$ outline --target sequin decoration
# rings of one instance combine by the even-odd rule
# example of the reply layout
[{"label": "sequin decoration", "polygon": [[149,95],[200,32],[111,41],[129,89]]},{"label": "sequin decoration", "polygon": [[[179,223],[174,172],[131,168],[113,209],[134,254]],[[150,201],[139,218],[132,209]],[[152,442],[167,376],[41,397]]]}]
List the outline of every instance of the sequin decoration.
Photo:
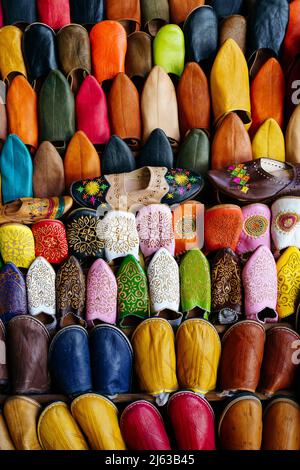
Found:
[{"label": "sequin decoration", "polygon": [[268,221],[264,216],[260,215],[255,215],[248,217],[244,222],[244,231],[248,236],[253,238],[257,238],[265,234],[267,230],[269,225]]},{"label": "sequin decoration", "polygon": [[297,213],[293,212],[286,212],[282,213],[279,213],[276,217],[275,221],[276,227],[279,231],[286,233],[291,231],[299,221],[299,216]]},{"label": "sequin decoration", "polygon": [[248,174],[246,165],[244,164],[239,164],[237,165],[232,165],[227,168],[227,170],[230,174],[232,176],[231,183],[231,184],[236,185],[238,185],[240,191],[244,193],[245,195],[249,191],[249,187],[248,183],[250,179],[250,175]]}]

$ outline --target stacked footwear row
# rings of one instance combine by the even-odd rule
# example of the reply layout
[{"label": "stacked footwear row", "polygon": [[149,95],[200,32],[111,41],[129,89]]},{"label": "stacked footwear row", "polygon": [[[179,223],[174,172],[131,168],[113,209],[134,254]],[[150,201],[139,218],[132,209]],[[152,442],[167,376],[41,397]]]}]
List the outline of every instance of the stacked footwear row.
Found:
[{"label": "stacked footwear row", "polygon": [[6,342],[8,363],[1,366],[1,387],[7,386],[9,378],[9,389],[14,394],[43,394],[52,390],[72,397],[92,391],[111,397],[134,392],[145,393],[154,396],[158,405],[163,406],[168,398],[168,394],[180,389],[188,389],[204,395],[216,389],[227,393],[242,390],[253,392],[259,391],[269,397],[282,390],[294,391],[298,362],[298,352],[299,334],[284,325],[277,325],[266,333],[263,326],[256,321],[246,320],[233,325],[222,337],[222,348],[218,333],[212,324],[202,319],[189,319],[179,327],[175,338],[172,326],[163,318],[151,318],[143,321],[135,330],[130,340],[122,331],[113,325],[106,324],[96,325],[89,334],[81,325],[67,325],[56,334],[50,344],[50,335],[43,323],[28,315],[21,315],[13,318],[8,324],[6,338],[1,322],[1,337],[4,355]]},{"label": "stacked footwear row", "polygon": [[[296,91],[300,77],[300,0],[213,1],[151,0],[1,0],[0,5],[0,99],[1,181],[0,232],[0,378],[2,410],[0,414],[0,449],[90,450],[214,450],[300,449],[299,367],[300,231],[300,107]],[[135,399],[143,392],[145,400]],[[212,392],[216,401],[208,402]]]},{"label": "stacked footwear row", "polygon": [[[105,397],[90,393],[82,395],[74,399],[69,407],[65,402],[54,402],[42,410],[40,404],[33,399],[23,396],[10,397],[5,403],[3,412],[0,416],[1,450],[109,450],[122,451],[127,449],[132,451],[151,450],[168,451],[175,447],[180,450],[215,450],[217,445],[225,450],[299,450],[300,444],[300,408],[296,402],[285,397],[277,398],[271,401],[263,412],[259,398],[253,394],[245,392],[228,401],[217,421],[213,409],[205,398],[188,391],[180,391],[172,396],[162,414],[149,401],[139,400],[127,406],[123,411],[119,420],[117,407]],[[218,438],[215,437],[215,428],[218,424]]]},{"label": "stacked footwear row", "polygon": [[[270,210],[267,205],[257,203],[241,207],[231,204],[215,206],[205,211],[201,202],[189,201],[177,206],[173,213],[166,204],[153,204],[143,206],[135,215],[131,212],[110,209],[102,218],[94,209],[77,209],[69,213],[63,225],[62,221],[45,219],[34,223],[30,228],[17,222],[19,213],[23,222],[31,218],[43,218],[49,207],[46,203],[44,213],[41,199],[33,209],[33,204],[25,201],[15,214],[16,222],[3,224],[0,228],[0,252],[5,263],[0,272],[1,319],[5,324],[16,315],[29,313],[37,317],[41,316],[50,331],[72,323],[92,326],[98,320],[130,329],[151,315],[168,319],[172,325],[177,327],[183,319],[195,317],[208,319],[213,323],[232,324],[244,317],[264,323],[273,323],[295,314],[298,307],[300,288],[300,242],[299,231],[300,203],[297,197],[284,197],[276,200]],[[271,248],[271,240],[278,259],[276,264]],[[19,268],[27,270],[26,281]],[[7,216],[13,219],[12,209]],[[298,323],[298,315],[292,319]]]}]

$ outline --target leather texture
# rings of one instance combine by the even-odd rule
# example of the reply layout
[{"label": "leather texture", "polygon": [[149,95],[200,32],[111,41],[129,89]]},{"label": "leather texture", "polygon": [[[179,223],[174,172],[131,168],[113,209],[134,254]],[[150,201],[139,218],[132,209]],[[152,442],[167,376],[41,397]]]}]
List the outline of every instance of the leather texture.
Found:
[{"label": "leather texture", "polygon": [[4,81],[0,80],[0,85],[2,92],[2,100],[0,100],[0,141],[1,143],[5,141],[7,137],[8,128],[7,117],[5,101],[6,101],[7,89],[6,85]]},{"label": "leather texture", "polygon": [[72,22],[76,24],[87,24],[85,25],[94,24],[100,22],[104,19],[104,0],[70,0],[70,4],[71,18]]},{"label": "leather texture", "polygon": [[93,381],[93,390],[101,395],[112,396],[129,393],[131,392],[131,386],[133,362],[133,352],[132,347],[126,335],[115,326],[102,324],[95,326],[90,335],[90,344],[91,366]]},{"label": "leather texture", "polygon": [[62,196],[65,190],[65,182],[63,161],[56,149],[50,142],[44,141],[38,148],[33,161],[33,193],[36,198],[54,197],[58,197]]},{"label": "leather texture", "polygon": [[226,17],[236,14],[240,14],[243,4],[243,0],[230,0],[225,2],[222,0],[210,0],[210,2],[209,2],[219,18]]},{"label": "leather texture", "polygon": [[265,121],[259,128],[256,133],[252,141],[252,145],[253,159],[264,158],[270,158],[281,162],[285,162],[285,143],[283,134],[278,124],[274,119],[270,118]]},{"label": "leather texture", "polygon": [[187,318],[198,317],[208,318],[211,310],[211,288],[210,267],[208,261],[203,253],[197,248],[193,248],[184,255],[180,263],[180,283],[181,307]]},{"label": "leather texture", "polygon": [[216,450],[214,424],[214,412],[207,400],[203,397],[191,392],[185,391],[181,391],[174,394],[169,401],[168,406],[168,413],[174,430],[176,442],[179,449],[187,451],[196,450]]},{"label": "leather texture", "polygon": [[282,68],[278,60],[274,58],[271,58],[265,62],[252,81],[251,86],[251,102],[252,124],[250,131],[252,136],[256,133],[258,129],[266,120],[271,118],[275,120],[282,129],[284,122],[285,85],[285,80]]},{"label": "leather texture", "polygon": [[171,22],[180,25],[185,21],[187,17],[191,12],[193,10],[198,7],[203,5],[205,2],[205,0],[169,0],[170,14],[171,18]]},{"label": "leather texture", "polygon": [[28,24],[34,23],[37,18],[37,13],[36,8],[35,1],[21,0],[22,1],[16,0],[2,0],[2,6],[4,17],[4,22],[6,25],[27,23]]},{"label": "leather texture", "polygon": [[90,37],[94,75],[97,80],[100,84],[104,81],[113,79],[119,72],[125,72],[125,58],[127,47],[127,40],[126,31],[119,22],[106,20],[95,25],[90,32]]},{"label": "leather texture", "polygon": [[[8,382],[8,371],[7,364],[6,339],[6,332],[4,324],[1,319],[0,321],[0,389],[5,388]],[[1,418],[1,414],[0,416],[0,426],[2,430]],[[0,430],[0,434],[2,437],[2,433]],[[1,447],[0,450],[2,450]]]},{"label": "leather texture", "polygon": [[75,106],[74,97],[71,91],[67,80],[59,70],[53,70],[48,76],[42,86],[39,98],[39,119],[40,141],[49,141],[59,148],[64,149],[66,144],[75,133]]},{"label": "leather texture", "polygon": [[220,48],[214,62],[211,72],[210,83],[215,125],[230,112],[233,111],[237,113],[242,120],[246,129],[250,129],[251,121],[250,86],[249,85],[249,75],[247,63],[243,54],[236,42],[232,39],[228,39]]},{"label": "leather texture", "polygon": [[56,334],[51,343],[49,350],[49,369],[53,384],[58,390],[67,395],[72,397],[92,390],[92,383],[88,335],[86,331],[82,326],[72,325],[64,328]]},{"label": "leather texture", "polygon": [[120,426],[123,437],[129,450],[133,451],[156,450],[171,450],[171,446],[165,427],[163,419],[156,407],[149,402],[144,400],[138,400],[128,405],[123,412],[120,419]]},{"label": "leather texture", "polygon": [[260,202],[266,202],[276,197],[287,196],[300,196],[300,188],[297,182],[299,177],[298,174],[300,167],[293,164],[280,162],[269,158],[262,158],[238,165],[233,165],[221,170],[208,171],[208,176],[215,187],[221,192],[235,199],[249,203]]},{"label": "leather texture", "polygon": [[5,204],[19,198],[33,197],[32,179],[33,175],[33,167],[30,154],[25,145],[17,135],[11,134],[8,137],[2,149],[0,164],[2,195],[2,203]]},{"label": "leather texture", "polygon": [[247,28],[247,19],[243,16],[235,14],[236,15],[228,16],[223,18],[219,25],[219,43],[221,47],[225,43],[227,39],[231,38],[235,41],[245,55],[246,50]]},{"label": "leather texture", "polygon": [[38,256],[31,265],[26,276],[26,283],[28,303],[28,313],[33,316],[45,324],[46,328],[50,332],[54,330],[57,322],[55,317],[56,311],[56,302],[55,281],[56,275],[54,270],[50,263],[45,258]]},{"label": "leather texture", "polygon": [[194,9],[187,17],[184,23],[183,30],[185,38],[186,48],[186,60],[189,62],[197,62],[199,63],[205,60],[209,61],[213,60],[218,48],[218,22],[217,17],[214,11],[210,6],[205,5]]},{"label": "leather texture", "polygon": [[143,31],[138,31],[130,34],[127,38],[127,49],[125,63],[125,70],[128,77],[132,79],[134,77],[146,78],[146,77],[150,72],[152,68],[152,41],[150,35]]},{"label": "leather texture", "polygon": [[268,396],[272,395],[279,390],[287,390],[292,389],[295,383],[297,365],[293,359],[294,350],[293,343],[299,341],[300,337],[295,331],[283,325],[277,325],[267,332],[264,356],[261,372],[261,379],[259,387],[262,392]]},{"label": "leather texture", "polygon": [[53,451],[58,450],[88,450],[88,446],[78,424],[72,416],[66,403],[60,402],[54,402],[46,407],[40,416],[38,423],[38,437],[43,450]]},{"label": "leather texture", "polygon": [[37,435],[37,424],[39,415],[41,411],[41,405],[36,400],[23,396],[11,396],[6,401],[4,405],[4,416],[13,442],[16,450],[26,450],[35,451],[42,450]]},{"label": "leather texture", "polygon": [[179,77],[183,74],[185,59],[185,42],[184,35],[181,28],[176,25],[169,24],[162,27],[158,32],[153,42],[153,52],[154,64],[163,67],[167,73]]},{"label": "leather texture", "polygon": [[248,392],[244,392],[233,397],[225,407],[219,422],[219,437],[222,450],[236,450],[240,451],[251,450],[260,450],[262,439],[262,405],[258,397]]},{"label": "leather texture", "polygon": [[286,248],[291,247],[300,248],[300,234],[298,220],[299,220],[300,198],[284,197],[285,198],[280,198],[272,204],[271,208],[272,212],[272,223],[271,228],[272,240],[276,250],[280,251]]},{"label": "leather texture", "polygon": [[120,22],[125,29],[128,34],[136,31],[140,29],[141,23],[141,15],[140,0],[130,0],[126,2],[120,2],[117,0],[106,0],[105,5],[106,12],[106,16],[108,20],[114,20]]},{"label": "leather texture", "polygon": [[242,210],[244,221],[243,227],[237,247],[236,251],[239,255],[246,253],[253,252],[257,248],[262,245],[266,246],[267,248],[271,249],[271,235],[270,231],[271,217],[271,212],[268,206],[264,204],[255,203],[243,207]]},{"label": "leather texture", "polygon": [[159,128],[165,132],[173,147],[177,147],[180,137],[178,115],[177,101],[175,88],[170,78],[164,70],[158,66],[154,66],[147,79],[144,86],[141,98],[141,109],[143,124],[143,142],[145,142],[153,130]]},{"label": "leather texture", "polygon": [[[17,135],[23,142],[23,143],[29,147],[32,153],[35,152],[38,146],[38,105],[37,96],[25,77],[21,75],[17,75],[13,80],[9,88],[6,99],[6,105],[8,121],[9,133]],[[23,119],[25,115],[27,119]]]},{"label": "leather texture", "polygon": [[297,164],[299,164],[300,162],[299,154],[300,148],[299,130],[300,126],[300,106],[296,106],[288,122],[288,123],[285,135],[286,153],[286,161]]},{"label": "leather texture", "polygon": [[261,368],[263,359],[265,340],[265,331],[263,326],[257,322],[253,321],[245,320],[234,325],[225,333],[222,339],[222,351],[219,370],[220,388],[224,391],[234,391],[238,390],[243,391],[255,392],[259,382]]},{"label": "leather texture", "polygon": [[84,433],[92,450],[127,450],[119,427],[118,418],[118,411],[116,407],[111,401],[106,398],[96,394],[89,393],[76,398],[71,405],[71,411],[74,418]]},{"label": "leather texture", "polygon": [[229,248],[224,248],[226,249],[219,250],[213,259],[211,267],[211,277],[212,313],[216,316],[219,323],[224,324],[228,324],[235,323],[239,318],[242,312],[242,290],[241,267],[239,257]]},{"label": "leather texture", "polygon": [[103,259],[97,259],[92,265],[89,270],[87,278],[86,316],[87,321],[89,326],[93,326],[102,321],[109,324],[115,324],[117,320],[117,282],[114,273],[109,265]]},{"label": "leather texture", "polygon": [[69,196],[62,196],[64,197],[42,198],[24,198],[18,199],[11,203],[0,207],[0,225],[9,223],[16,224],[25,224],[30,225],[36,222],[48,219],[54,219],[62,217],[72,206],[73,202],[72,198]]},{"label": "leather texture", "polygon": [[[177,331],[176,338],[176,348],[177,370],[178,381],[181,389],[187,389],[203,395],[216,388],[217,376],[218,367],[221,353],[221,345],[219,336],[214,326],[202,319],[191,319],[184,322]],[[195,357],[197,357],[197,363],[194,362]]]},{"label": "leather texture", "polygon": [[140,99],[139,94],[135,86],[128,76],[123,73],[119,73],[114,79],[108,97],[108,106],[112,133],[118,136],[126,142],[132,150],[138,149],[140,145],[142,129],[141,128],[141,122]]},{"label": "leather texture", "polygon": [[273,50],[278,55],[284,38],[289,18],[289,5],[287,0],[262,0],[256,2],[250,22],[249,34],[250,46],[253,51],[255,51],[261,48],[267,48]]},{"label": "leather texture", "polygon": [[68,145],[64,160],[64,165],[65,185],[68,190],[72,183],[77,180],[97,177],[101,174],[100,159],[95,148],[87,136],[83,131],[77,131],[72,138]]},{"label": "leather texture", "polygon": [[62,327],[74,324],[85,325],[85,321],[83,319],[83,314],[85,302],[85,278],[80,264],[75,256],[72,256],[64,262],[59,268],[56,279],[57,307],[57,317],[59,321],[59,326]]},{"label": "leather texture", "polygon": [[276,451],[283,450],[287,451],[300,449],[300,409],[298,403],[292,399],[288,398],[280,397],[271,401],[264,412],[263,421],[263,436],[262,449]]},{"label": "leather texture", "polygon": [[223,121],[218,126],[213,139],[211,155],[211,168],[214,170],[221,169],[230,165],[235,165],[250,161],[252,158],[252,150],[250,137],[244,126],[243,122],[237,114],[233,112],[229,112],[225,117]]},{"label": "leather texture", "polygon": [[50,263],[53,264],[61,264],[68,256],[68,246],[65,226],[61,221],[55,220],[44,220],[33,224],[31,228],[35,239],[35,253],[37,257],[42,257]]},{"label": "leather texture", "polygon": [[[128,210],[133,208],[140,207],[140,204],[146,205],[160,203],[171,205],[195,198],[202,190],[204,186],[204,181],[203,177],[192,171],[186,170],[180,168],[168,170],[166,167],[144,167],[129,173],[124,173],[107,175],[89,180],[82,180],[74,182],[70,189],[73,198],[79,205],[97,209],[101,204],[103,209],[109,204],[111,208],[118,210]],[[92,182],[93,196],[89,191]],[[130,184],[134,178],[137,184]]]},{"label": "leather texture", "polygon": [[0,226],[0,250],[2,258],[5,263],[12,263],[21,268],[28,268],[35,258],[35,248],[33,235],[29,227],[15,223],[7,224]]},{"label": "leather texture", "polygon": [[[118,322],[121,327],[126,328],[132,327],[149,317],[148,283],[145,271],[137,260],[135,256],[130,254],[124,257],[116,276],[118,288]],[[119,255],[123,255],[120,251]],[[137,238],[137,245],[138,243],[138,236]]]},{"label": "leather texture", "polygon": [[150,34],[151,36],[155,37],[161,27],[169,23],[169,17],[170,13],[168,0],[161,0],[159,3],[154,0],[141,0],[141,7],[144,30]]},{"label": "leather texture", "polygon": [[89,36],[87,30],[81,25],[71,24],[63,27],[57,34],[57,45],[59,61],[61,66],[61,69],[67,77],[72,91],[76,93],[85,77],[91,73],[91,57]]},{"label": "leather texture", "polygon": [[12,263],[7,263],[0,269],[0,293],[2,301],[0,307],[0,317],[5,327],[7,324],[13,317],[27,314],[27,297],[25,280],[20,270]]},{"label": "leather texture", "polygon": [[1,436],[0,443],[0,450],[3,451],[14,451],[15,449],[14,445],[11,438],[6,424],[2,412],[0,412],[0,438]]},{"label": "leather texture", "polygon": [[28,70],[28,76],[31,83],[35,85],[37,80],[45,78],[53,70],[58,69],[58,60],[57,53],[56,36],[53,30],[47,24],[37,23],[32,23],[24,31],[22,47],[23,46],[24,59]]},{"label": "leather texture", "polygon": [[140,324],[135,330],[131,339],[135,358],[134,363],[135,370],[138,381],[139,390],[155,396],[165,393],[170,393],[178,390],[178,384],[176,374],[176,363],[174,334],[171,326],[165,319],[159,318],[151,318]]},{"label": "leather texture", "polygon": [[7,326],[8,348],[8,358],[10,365],[10,379],[11,389],[13,394],[40,394],[49,391],[50,385],[50,379],[48,371],[48,353],[50,336],[45,326],[37,319],[28,315],[23,315],[12,318]]},{"label": "leather texture", "polygon": [[206,210],[205,215],[204,228],[205,246],[207,251],[213,251],[225,248],[230,248],[235,252],[243,226],[243,217],[241,208],[236,205],[230,204],[222,204]]},{"label": "leather texture", "polygon": [[278,295],[277,282],[276,264],[272,253],[268,247],[261,245],[251,255],[243,269],[242,275],[244,290],[244,302],[245,314],[247,319],[259,321],[265,323],[272,323],[278,321],[278,314],[276,309],[277,295]]},{"label": "leather texture", "polygon": [[299,269],[300,252],[298,248],[293,246],[286,249],[277,261],[276,265],[277,267],[278,290],[277,307],[278,314],[280,319],[288,317],[296,312],[299,292],[300,288]]},{"label": "leather texture", "polygon": [[110,133],[111,135],[106,96],[102,88],[94,77],[90,75],[91,76],[86,77],[81,86],[76,96],[76,113],[77,129],[83,131],[94,145],[105,144],[109,141]]},{"label": "leather texture", "polygon": [[189,62],[185,67],[177,88],[177,97],[179,114],[179,118],[181,137],[184,138],[187,132],[193,129],[204,129],[209,131],[210,127],[210,112],[211,108],[209,87],[207,78],[199,65],[195,62]]},{"label": "leather texture", "polygon": [[[155,204],[142,207],[139,211],[136,217],[136,225],[139,237],[140,244],[140,248],[144,256],[148,257],[154,254],[162,248],[164,248],[169,251],[172,256],[174,256],[175,243],[172,222],[172,213],[170,209],[167,205]],[[165,266],[167,267],[168,262]]]},{"label": "leather texture", "polygon": [[175,256],[179,255],[194,248],[202,249],[204,244],[204,205],[196,201],[191,200],[179,205],[173,212],[173,226],[175,238]]},{"label": "leather texture", "polygon": [[192,129],[187,135],[185,139],[183,140],[178,152],[176,167],[181,168],[193,171],[201,175],[205,175],[209,169],[210,161],[210,143],[209,138],[207,132],[200,129]]},{"label": "leather texture", "polygon": [[129,146],[120,137],[116,135],[112,135],[102,155],[101,159],[101,163],[102,173],[108,175],[113,174],[126,173],[135,170],[136,166],[136,162],[132,152]]},{"label": "leather texture", "polygon": [[14,77],[14,76],[19,74],[24,75],[25,79],[27,76],[26,69],[22,53],[22,41],[23,33],[18,27],[14,26],[6,26],[1,28],[0,35],[0,46],[1,50],[0,65],[0,73],[3,80],[8,86]]},{"label": "leather texture", "polygon": [[55,30],[59,29],[71,22],[70,13],[70,7],[69,0],[36,0],[37,7],[39,19],[44,23],[48,25]]},{"label": "leather texture", "polygon": [[289,2],[289,18],[287,28],[285,34],[284,40],[282,46],[282,55],[283,65],[286,71],[293,61],[294,57],[298,54],[300,45],[300,36],[299,32],[300,24],[300,4],[298,0],[293,0]]},{"label": "leather texture", "polygon": [[147,166],[160,167],[172,168],[174,165],[174,160],[173,151],[170,142],[165,133],[162,129],[154,129],[151,133],[148,139],[142,148],[138,160],[138,166],[141,167]]}]

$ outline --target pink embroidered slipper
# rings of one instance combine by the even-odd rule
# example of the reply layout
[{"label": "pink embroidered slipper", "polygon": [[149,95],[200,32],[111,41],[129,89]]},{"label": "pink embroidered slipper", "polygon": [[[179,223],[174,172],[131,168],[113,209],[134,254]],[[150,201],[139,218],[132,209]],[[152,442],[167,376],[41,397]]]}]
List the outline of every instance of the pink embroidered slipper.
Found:
[{"label": "pink embroidered slipper", "polygon": [[244,219],[243,228],[239,240],[236,251],[239,254],[250,252],[252,252],[261,245],[263,245],[270,249],[271,248],[270,227],[270,223],[271,215],[270,210],[266,204],[255,203],[246,206],[242,208],[243,218]]},{"label": "pink embroidered slipper", "polygon": [[167,205],[159,204],[153,204],[143,207],[138,213],[136,219],[136,224],[140,242],[140,248],[144,256],[146,257],[150,256],[156,252],[161,248],[167,249],[171,255],[174,255],[175,247],[175,243],[172,222],[172,214],[170,209]]},{"label": "pink embroidered slipper", "polygon": [[113,272],[107,263],[101,259],[97,259],[92,265],[88,273],[87,280],[86,320],[87,320],[89,326],[93,326],[97,320],[106,323],[115,324],[117,317],[117,283]]},{"label": "pink embroidered slipper", "polygon": [[246,318],[250,320],[255,320],[264,323],[273,323],[278,321],[278,315],[276,310],[277,298],[277,272],[275,260],[270,250],[265,246],[260,246],[251,256],[244,267],[242,275],[245,297],[245,310]]}]

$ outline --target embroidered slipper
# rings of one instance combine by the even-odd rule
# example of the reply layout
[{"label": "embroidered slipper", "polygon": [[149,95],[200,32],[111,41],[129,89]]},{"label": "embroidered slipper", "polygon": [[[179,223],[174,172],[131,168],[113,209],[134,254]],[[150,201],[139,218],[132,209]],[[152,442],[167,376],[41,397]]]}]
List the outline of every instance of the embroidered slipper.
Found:
[{"label": "embroidered slipper", "polygon": [[53,220],[47,220],[38,222],[32,225],[32,230],[35,241],[35,253],[37,257],[42,257],[52,264],[59,264],[68,258],[68,247],[67,236],[65,226],[62,222]]},{"label": "embroidered slipper", "polygon": [[26,283],[29,314],[35,317],[44,324],[49,332],[55,330],[57,322],[56,317],[56,298],[55,283],[56,275],[54,270],[50,263],[43,257],[39,256],[35,260],[31,265],[26,276]]},{"label": "embroidered slipper", "polygon": [[70,191],[73,198],[80,206],[84,206],[96,209],[99,207],[106,209],[108,204],[114,209],[119,210],[127,210],[144,205],[163,203],[170,205],[183,202],[188,199],[191,199],[200,193],[204,186],[204,181],[203,177],[189,170],[177,169],[168,169],[164,167],[145,167],[128,173],[123,173],[111,175],[107,175],[89,180],[83,180],[74,182],[71,186]]},{"label": "embroidered slipper", "polygon": [[270,250],[265,246],[261,246],[256,249],[247,262],[243,269],[242,275],[244,290],[245,315],[248,320],[255,320],[264,323],[273,323],[278,321],[278,315],[276,307],[277,299],[277,277],[276,264],[273,256]]}]

